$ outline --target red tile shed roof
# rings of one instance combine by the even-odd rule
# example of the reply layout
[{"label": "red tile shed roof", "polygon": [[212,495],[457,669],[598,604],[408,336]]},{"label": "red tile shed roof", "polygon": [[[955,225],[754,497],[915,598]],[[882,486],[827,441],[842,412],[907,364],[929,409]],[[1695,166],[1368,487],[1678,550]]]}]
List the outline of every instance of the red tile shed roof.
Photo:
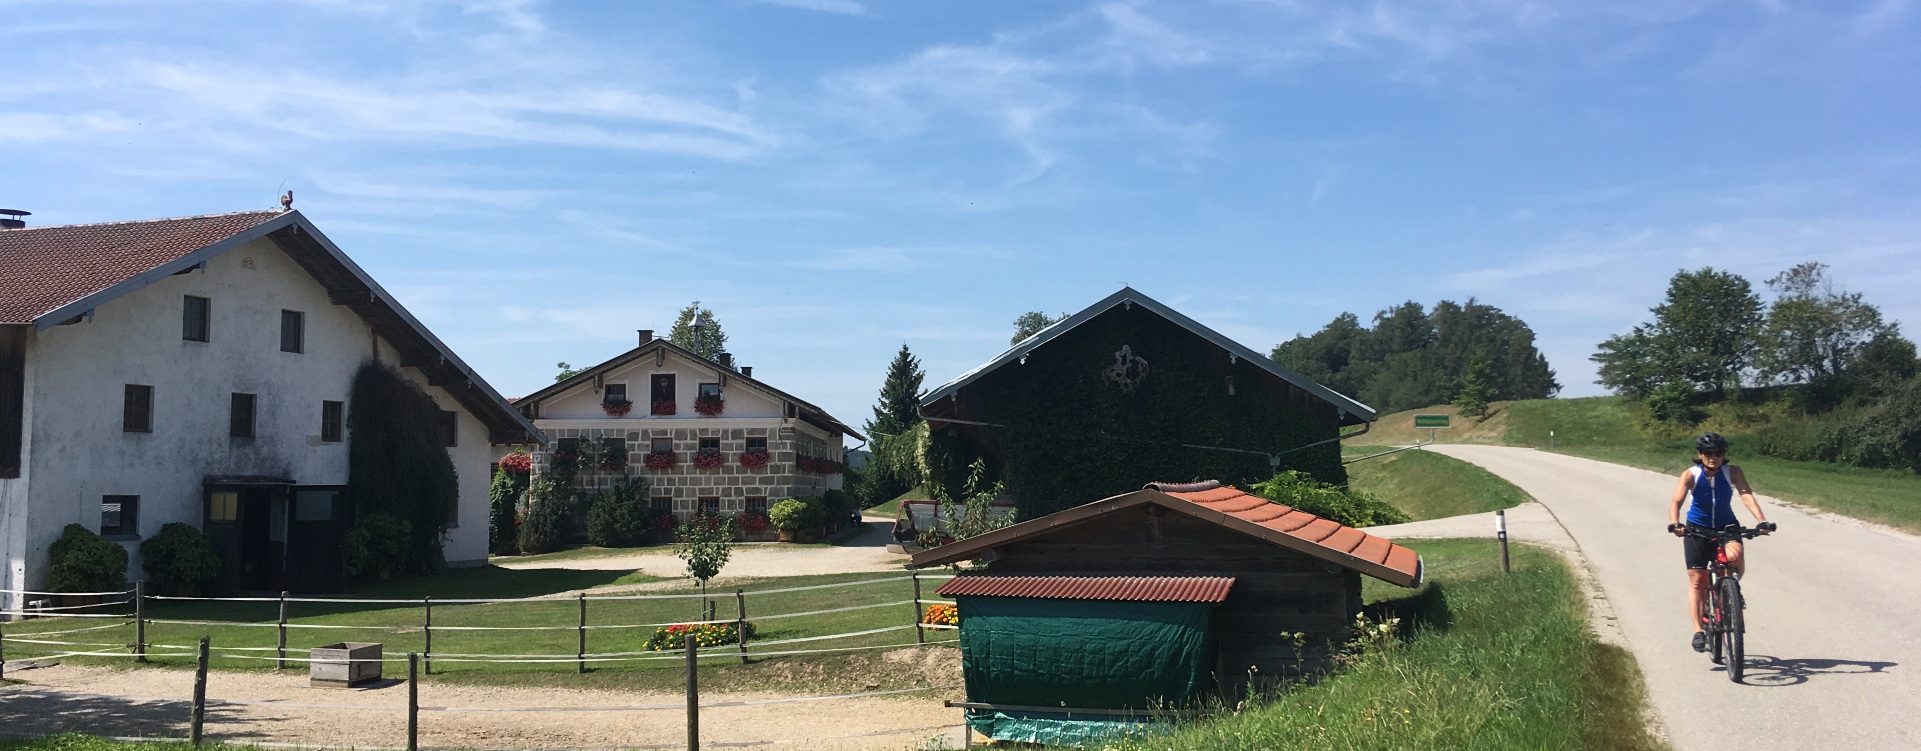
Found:
[{"label": "red tile shed roof", "polygon": [[41,316],[214,243],[282,216],[282,211],[258,211],[179,218],[0,230],[0,323],[31,323]]},{"label": "red tile shed roof", "polygon": [[912,566],[921,567],[972,559],[994,547],[1045,534],[1113,512],[1150,503],[1231,529],[1401,586],[1417,587],[1423,579],[1422,559],[1413,550],[1353,528],[1210,481],[1202,484],[1150,484],[1147,488],[1032,519],[1005,528],[917,553],[912,558]]},{"label": "red tile shed roof", "polygon": [[1141,577],[1119,576],[1021,576],[961,575],[949,581],[936,591],[941,596],[968,595],[1065,599],[1223,603],[1234,581],[1233,577]]}]

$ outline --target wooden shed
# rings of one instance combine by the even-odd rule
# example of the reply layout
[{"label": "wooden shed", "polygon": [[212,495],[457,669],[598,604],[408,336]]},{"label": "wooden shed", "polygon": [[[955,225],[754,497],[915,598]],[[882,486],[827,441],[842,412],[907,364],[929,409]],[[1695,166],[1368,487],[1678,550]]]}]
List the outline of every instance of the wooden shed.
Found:
[{"label": "wooden shed", "polygon": [[[911,560],[917,568],[975,560],[986,566],[951,580],[939,590],[958,603],[970,726],[996,739],[1071,744],[1096,742],[1125,729],[1112,715],[1191,703],[1212,694],[1233,701],[1292,676],[1325,668],[1361,610],[1362,575],[1406,587],[1418,587],[1424,574],[1418,553],[1387,540],[1211,481],[1185,484],[1161,483],[918,553]],[[1305,634],[1303,648],[1282,633]]]}]

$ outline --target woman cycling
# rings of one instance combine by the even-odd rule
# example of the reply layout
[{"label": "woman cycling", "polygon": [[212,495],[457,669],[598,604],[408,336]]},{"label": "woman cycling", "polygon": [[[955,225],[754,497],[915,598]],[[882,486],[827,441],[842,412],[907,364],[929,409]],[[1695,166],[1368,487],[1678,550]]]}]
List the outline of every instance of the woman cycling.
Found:
[{"label": "woman cycling", "polygon": [[[1702,606],[1711,585],[1708,567],[1715,559],[1715,540],[1688,535],[1689,530],[1708,530],[1740,525],[1731,505],[1733,495],[1738,492],[1744,505],[1757,521],[1756,529],[1764,533],[1774,531],[1775,525],[1767,521],[1741,469],[1726,463],[1727,441],[1722,435],[1710,432],[1697,438],[1695,464],[1683,471],[1671,501],[1669,532],[1684,538],[1684,554],[1690,586],[1688,593],[1688,614],[1695,629],[1691,643],[1696,652],[1706,652],[1707,643],[1702,616]],[[1738,574],[1744,571],[1743,547],[1739,541],[1725,542],[1726,558]],[[1692,499],[1684,525],[1679,512],[1683,502]]]}]

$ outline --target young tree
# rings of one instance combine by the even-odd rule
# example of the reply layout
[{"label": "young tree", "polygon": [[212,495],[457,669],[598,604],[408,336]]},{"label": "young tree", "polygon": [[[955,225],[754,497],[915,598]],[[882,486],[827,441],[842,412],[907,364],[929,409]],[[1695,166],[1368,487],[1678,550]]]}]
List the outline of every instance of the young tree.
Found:
[{"label": "young tree", "polygon": [[1495,376],[1491,362],[1485,356],[1475,355],[1471,360],[1462,380],[1462,385],[1459,394],[1453,402],[1462,416],[1466,417],[1481,418],[1486,416],[1490,402],[1495,395],[1494,386]]},{"label": "young tree", "polygon": [[734,533],[733,520],[729,518],[716,518],[697,515],[681,525],[677,531],[679,542],[675,545],[674,555],[685,562],[687,574],[700,583],[704,602],[708,580],[718,575],[730,558]]},{"label": "young tree", "polygon": [[1031,311],[1021,315],[1014,322],[1015,332],[1009,344],[1017,344],[1051,325],[1067,318],[1070,314],[1064,313],[1051,317],[1040,311]]},{"label": "young tree", "polygon": [[[715,363],[719,362],[720,354],[727,351],[725,346],[727,337],[718,320],[711,310],[700,307],[700,302],[696,300],[680,311],[669,333],[669,341]],[[696,328],[697,320],[700,325]]]},{"label": "young tree", "polygon": [[1765,378],[1809,384],[1830,381],[1852,365],[1871,341],[1887,328],[1877,307],[1865,302],[1861,294],[1839,291],[1825,275],[1827,265],[1817,262],[1805,262],[1783,272],[1766,283],[1778,295],[1768,311],[1760,342],[1757,368]]}]

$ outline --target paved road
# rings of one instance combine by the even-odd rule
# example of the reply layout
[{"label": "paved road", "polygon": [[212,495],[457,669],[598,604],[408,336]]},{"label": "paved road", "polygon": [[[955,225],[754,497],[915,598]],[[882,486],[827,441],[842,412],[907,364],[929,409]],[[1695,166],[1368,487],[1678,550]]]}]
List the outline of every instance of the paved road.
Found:
[{"label": "paved road", "polygon": [[[1764,509],[1782,531],[1751,543],[1751,560],[1743,588],[1749,599],[1746,685],[1731,684],[1723,670],[1689,648],[1681,542],[1665,533],[1666,505],[1676,478],[1643,470],[1529,449],[1447,444],[1431,449],[1481,466],[1518,485],[1552,511],[1579,544],[1615,612],[1630,647],[1646,677],[1653,707],[1677,749],[1921,749],[1921,538],[1785,508],[1763,495]],[[1749,476],[1756,489],[1766,491],[1766,475]]]}]

